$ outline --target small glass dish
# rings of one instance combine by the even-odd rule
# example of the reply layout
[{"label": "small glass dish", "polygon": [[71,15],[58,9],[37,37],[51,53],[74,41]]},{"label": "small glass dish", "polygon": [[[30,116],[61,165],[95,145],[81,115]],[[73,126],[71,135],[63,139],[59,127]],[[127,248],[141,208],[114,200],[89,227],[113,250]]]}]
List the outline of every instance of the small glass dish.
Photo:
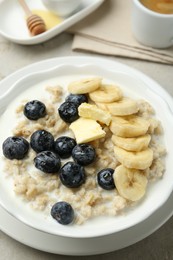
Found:
[{"label": "small glass dish", "polygon": [[80,6],[82,2],[82,0],[42,0],[42,2],[46,8],[58,15],[62,17],[67,17],[69,16],[77,10]]}]

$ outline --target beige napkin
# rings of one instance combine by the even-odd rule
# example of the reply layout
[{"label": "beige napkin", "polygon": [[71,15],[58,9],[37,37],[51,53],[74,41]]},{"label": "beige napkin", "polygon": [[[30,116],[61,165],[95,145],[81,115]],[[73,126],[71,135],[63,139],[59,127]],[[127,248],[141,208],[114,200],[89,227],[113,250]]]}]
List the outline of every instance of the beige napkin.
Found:
[{"label": "beige napkin", "polygon": [[132,34],[131,25],[131,10],[132,0],[106,0],[96,11],[80,22],[71,28],[70,27],[70,32],[75,33],[72,49],[76,50],[92,52],[109,55],[133,58],[157,62],[168,64],[173,64],[173,47],[166,49],[156,49],[144,46],[137,42]]}]

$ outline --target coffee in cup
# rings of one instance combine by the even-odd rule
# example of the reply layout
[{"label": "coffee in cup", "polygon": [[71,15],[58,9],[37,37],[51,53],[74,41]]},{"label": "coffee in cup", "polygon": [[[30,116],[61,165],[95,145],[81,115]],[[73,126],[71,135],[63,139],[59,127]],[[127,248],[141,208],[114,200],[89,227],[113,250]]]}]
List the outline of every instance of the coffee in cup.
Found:
[{"label": "coffee in cup", "polygon": [[156,48],[165,48],[169,47],[173,45],[173,0],[133,0],[132,21],[132,31],[136,39],[141,43],[148,46]]},{"label": "coffee in cup", "polygon": [[147,8],[155,12],[165,14],[173,14],[173,0],[140,0],[141,3]]}]

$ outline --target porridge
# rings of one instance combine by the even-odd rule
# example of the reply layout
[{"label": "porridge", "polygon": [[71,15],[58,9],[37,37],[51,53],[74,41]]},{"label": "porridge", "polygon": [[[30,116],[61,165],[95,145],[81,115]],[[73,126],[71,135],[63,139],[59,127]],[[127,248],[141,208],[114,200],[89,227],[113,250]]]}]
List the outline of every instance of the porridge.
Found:
[{"label": "porridge", "polygon": [[105,83],[101,78],[92,78],[73,82],[68,85],[68,92],[60,86],[45,86],[48,97],[41,100],[22,100],[16,107],[16,117],[17,123],[12,131],[12,135],[3,142],[4,163],[4,171],[13,181],[13,187],[15,194],[19,196],[35,210],[42,211],[46,214],[50,214],[60,223],[65,225],[71,223],[82,224],[88,219],[102,215],[107,216],[115,216],[130,206],[135,204],[144,197],[147,190],[148,182],[154,181],[162,177],[165,169],[164,162],[165,149],[161,142],[163,133],[161,125],[155,116],[155,112],[149,103],[144,100],[135,100],[125,96],[119,87]]}]

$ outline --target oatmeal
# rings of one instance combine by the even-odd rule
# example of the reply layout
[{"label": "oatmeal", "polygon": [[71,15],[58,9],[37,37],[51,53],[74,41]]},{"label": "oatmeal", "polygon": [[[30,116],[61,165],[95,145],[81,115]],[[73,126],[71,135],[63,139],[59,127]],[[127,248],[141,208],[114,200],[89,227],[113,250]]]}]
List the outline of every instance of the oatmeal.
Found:
[{"label": "oatmeal", "polygon": [[[51,214],[60,224],[68,224],[73,221],[79,225],[91,218],[103,215],[110,216],[115,216],[144,196],[147,191],[147,184],[162,177],[165,169],[164,162],[165,149],[160,140],[163,133],[162,125],[155,116],[155,112],[149,103],[144,100],[135,100],[125,97],[120,88],[103,84],[100,78],[95,78],[69,84],[69,89],[72,94],[66,94],[61,86],[46,86],[44,91],[48,93],[48,97],[34,103],[34,107],[40,110],[45,104],[46,110],[36,119],[31,110],[24,115],[26,104],[32,105],[30,100],[23,100],[16,108],[16,116],[17,124],[11,132],[23,149],[25,143],[27,155],[19,158],[10,158],[8,152],[4,162],[4,171],[13,181],[13,189],[16,195],[19,196],[35,210],[43,211],[47,214]],[[62,209],[68,212],[69,219],[57,220],[55,212]],[[73,176],[69,176],[70,172],[74,172]],[[39,163],[44,159],[44,165]],[[41,148],[37,145],[41,141]],[[84,154],[81,160],[80,154]],[[30,148],[26,146],[30,143]],[[77,106],[75,102],[79,102]],[[134,179],[138,185],[136,186]]]}]

